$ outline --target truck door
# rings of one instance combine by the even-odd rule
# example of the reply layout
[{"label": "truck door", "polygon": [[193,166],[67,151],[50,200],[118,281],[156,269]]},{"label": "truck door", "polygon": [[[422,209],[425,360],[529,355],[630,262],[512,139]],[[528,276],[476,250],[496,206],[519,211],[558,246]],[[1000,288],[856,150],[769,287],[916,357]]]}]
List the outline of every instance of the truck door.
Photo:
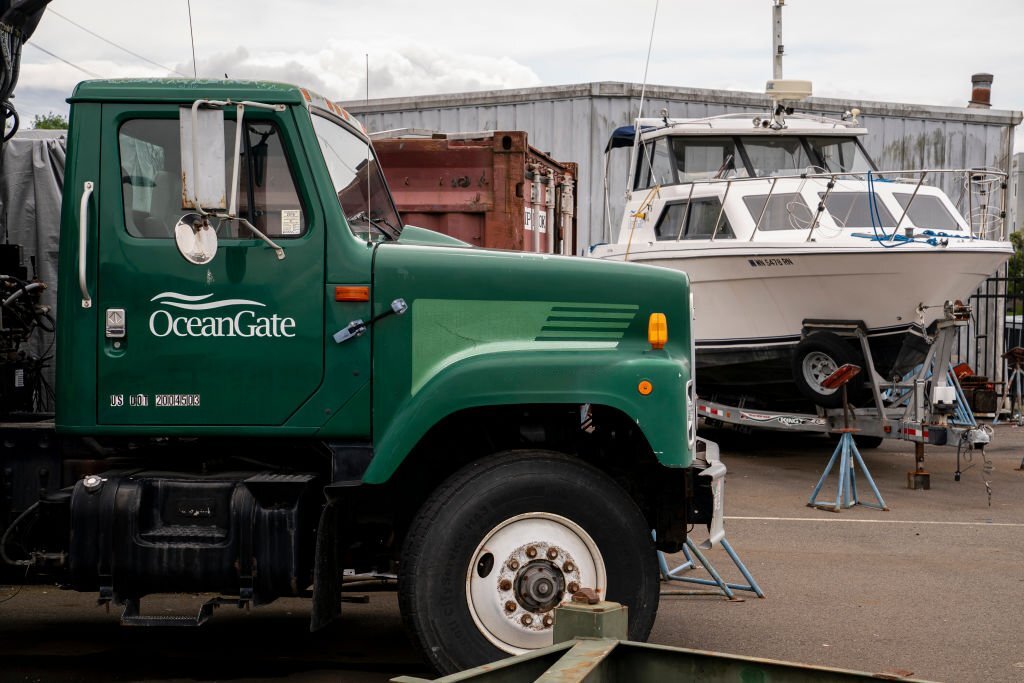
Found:
[{"label": "truck door", "polygon": [[[98,423],[116,425],[282,425],[318,389],[323,379],[324,214],[309,189],[310,171],[299,144],[292,112],[246,110],[242,135],[238,212],[285,249],[286,258],[278,261],[273,250],[237,222],[222,222],[217,229],[219,247],[214,259],[200,266],[189,262],[177,250],[173,228],[183,214],[178,107],[116,104],[103,106],[102,170],[97,189],[99,200],[98,273],[95,305],[100,322],[97,359]],[[228,180],[233,162],[235,120],[225,120]]]}]

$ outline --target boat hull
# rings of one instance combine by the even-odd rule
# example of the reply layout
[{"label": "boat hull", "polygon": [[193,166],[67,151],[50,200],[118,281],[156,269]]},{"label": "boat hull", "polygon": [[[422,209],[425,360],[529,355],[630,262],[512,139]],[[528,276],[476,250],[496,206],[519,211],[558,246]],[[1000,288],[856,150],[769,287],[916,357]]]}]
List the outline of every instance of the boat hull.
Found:
[{"label": "boat hull", "polygon": [[[910,330],[926,328],[943,314],[943,301],[968,298],[985,279],[995,273],[1013,251],[1002,242],[963,241],[962,246],[945,248],[911,244],[888,250],[873,242],[869,248],[831,247],[825,252],[815,245],[730,245],[723,242],[672,250],[659,243],[657,250],[632,252],[627,260],[686,271],[694,294],[698,395],[707,399],[752,400],[778,407],[799,408],[805,402],[792,379],[792,354],[808,320],[860,321],[867,331],[875,367],[885,378],[909,368],[899,367],[913,360],[919,362],[921,354],[906,356],[898,366],[896,360]],[[622,260],[621,254],[603,257]]]}]

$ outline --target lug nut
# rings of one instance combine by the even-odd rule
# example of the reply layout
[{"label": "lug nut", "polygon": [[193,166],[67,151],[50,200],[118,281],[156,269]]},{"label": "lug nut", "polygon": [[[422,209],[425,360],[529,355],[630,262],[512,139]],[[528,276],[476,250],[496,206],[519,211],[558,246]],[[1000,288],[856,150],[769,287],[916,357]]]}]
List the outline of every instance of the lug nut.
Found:
[{"label": "lug nut", "polygon": [[563,566],[563,572],[570,573],[576,570],[574,563],[570,561],[566,561]]},{"label": "lug nut", "polygon": [[543,623],[544,627],[551,627],[553,623],[553,619],[551,615],[546,615],[543,619]]},{"label": "lug nut", "polygon": [[529,546],[526,550],[526,555],[531,559],[536,557],[537,555],[537,550],[534,546]]},{"label": "lug nut", "polygon": [[499,589],[503,591],[507,591],[511,589],[512,585],[511,581],[508,579],[502,579],[499,584]]},{"label": "lug nut", "polygon": [[514,612],[517,608],[517,604],[513,601],[510,600],[505,602],[505,610],[510,613]]},{"label": "lug nut", "polygon": [[575,594],[579,589],[579,584],[575,582],[570,582],[567,587],[567,590],[570,595]]},{"label": "lug nut", "polygon": [[519,564],[517,560],[513,559],[512,559],[508,561],[507,565],[510,570],[514,571],[518,569],[519,568]]},{"label": "lug nut", "polygon": [[530,626],[533,622],[533,616],[529,614],[524,614],[521,619],[521,623],[525,626]]},{"label": "lug nut", "polygon": [[548,549],[547,553],[547,557],[552,560],[554,560],[558,555],[558,551],[556,548],[552,547]]}]

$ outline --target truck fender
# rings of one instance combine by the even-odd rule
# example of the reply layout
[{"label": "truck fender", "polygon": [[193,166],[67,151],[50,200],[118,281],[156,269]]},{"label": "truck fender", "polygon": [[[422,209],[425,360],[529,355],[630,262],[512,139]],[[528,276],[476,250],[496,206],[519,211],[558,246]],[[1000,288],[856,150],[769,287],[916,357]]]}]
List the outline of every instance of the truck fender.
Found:
[{"label": "truck fender", "polygon": [[585,351],[550,351],[545,353],[524,349],[475,355],[441,367],[425,382],[401,401],[386,424],[375,424],[375,455],[363,477],[365,483],[379,484],[388,480],[424,435],[436,424],[448,416],[465,409],[491,406],[533,404],[585,404],[604,405],[621,411],[637,424],[660,462],[668,467],[688,467],[692,459],[687,440],[688,410],[680,415],[673,407],[685,405],[689,367],[687,362],[674,359],[661,351],[626,356],[617,350]]}]

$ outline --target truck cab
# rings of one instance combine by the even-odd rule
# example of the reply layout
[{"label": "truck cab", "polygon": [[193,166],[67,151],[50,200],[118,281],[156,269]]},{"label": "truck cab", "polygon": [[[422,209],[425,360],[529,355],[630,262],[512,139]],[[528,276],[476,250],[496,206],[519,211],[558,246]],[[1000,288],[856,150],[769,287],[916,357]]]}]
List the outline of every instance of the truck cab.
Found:
[{"label": "truck cab", "polygon": [[237,81],[124,80],[82,82],[73,93],[60,243],[56,429],[64,441],[90,443],[91,455],[64,469],[75,474],[41,500],[38,528],[47,528],[21,560],[59,575],[64,585],[126,607],[123,619],[149,622],[139,611],[142,596],[165,591],[217,592],[240,604],[261,604],[283,596],[310,596],[314,629],[339,615],[347,576],[384,578],[398,590],[404,620],[432,666],[445,673],[549,645],[552,609],[584,586],[630,606],[630,637],[643,640],[652,627],[659,593],[655,549],[677,550],[694,522],[721,526],[721,467],[714,446],[696,439],[693,405],[692,326],[689,284],[685,273],[628,264],[481,249],[402,223],[363,127],[337,105],[308,90],[284,84]]}]

